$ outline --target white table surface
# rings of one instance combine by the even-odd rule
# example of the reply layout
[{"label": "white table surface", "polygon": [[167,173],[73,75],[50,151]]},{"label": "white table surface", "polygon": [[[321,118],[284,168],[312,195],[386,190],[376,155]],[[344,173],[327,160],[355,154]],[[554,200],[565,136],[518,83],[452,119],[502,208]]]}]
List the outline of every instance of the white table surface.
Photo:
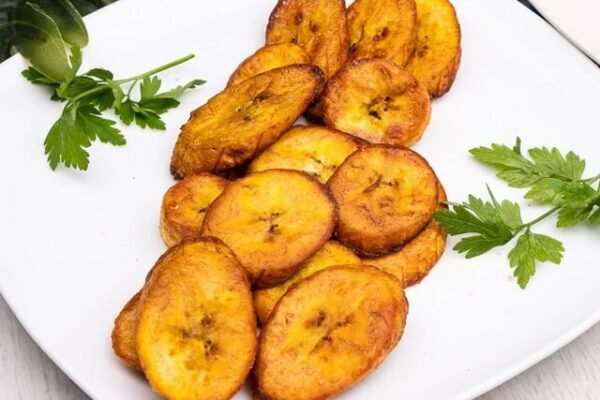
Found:
[{"label": "white table surface", "polygon": [[[479,400],[590,400],[600,398],[600,382],[597,378],[600,374],[600,323],[572,343],[520,375],[483,396]],[[85,400],[90,399],[59,370],[37,346],[27,334],[16,319],[0,295],[0,400]]]}]

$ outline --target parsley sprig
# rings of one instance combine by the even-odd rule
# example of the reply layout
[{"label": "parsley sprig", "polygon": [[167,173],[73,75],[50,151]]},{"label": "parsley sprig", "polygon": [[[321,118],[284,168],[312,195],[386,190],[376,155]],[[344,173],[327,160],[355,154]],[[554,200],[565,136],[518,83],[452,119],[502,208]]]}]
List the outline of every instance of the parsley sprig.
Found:
[{"label": "parsley sprig", "polygon": [[529,222],[523,222],[519,205],[508,200],[498,201],[488,186],[490,201],[485,201],[471,195],[466,202],[460,203],[448,202],[449,209],[436,213],[435,218],[446,230],[449,235],[466,235],[455,245],[454,250],[460,253],[464,253],[466,258],[477,257],[497,247],[503,246],[516,239],[514,246],[508,255],[510,265],[519,285],[524,289],[536,271],[536,263],[547,262],[560,264],[565,249],[560,241],[549,236],[532,232],[534,225],[556,214],[558,228],[565,228],[584,223],[600,225],[600,184],[597,188],[593,187],[600,179],[600,174],[590,178],[583,178],[586,162],[572,151],[564,155],[556,148],[549,149],[545,147],[529,149],[526,157],[521,151],[521,140],[517,138],[517,143],[512,148],[502,144],[493,144],[489,147],[474,148],[470,152],[477,160],[497,170],[497,176],[506,181],[510,186],[520,188],[529,188],[524,197],[549,207],[548,211]]},{"label": "parsley sprig", "polygon": [[[110,108],[126,126],[134,123],[143,128],[165,130],[165,125],[161,115],[180,104],[178,98],[187,90],[203,84],[204,80],[196,79],[170,90],[160,91],[162,83],[157,74],[189,60],[195,56],[191,54],[141,74],[122,79],[115,79],[112,72],[99,67],[78,75],[82,62],[82,50],[88,43],[87,31],[80,15],[68,0],[56,0],[52,2],[36,0],[22,3],[15,11],[14,26],[17,40],[16,49],[31,63],[30,67],[22,72],[23,76],[31,82],[49,88],[52,92],[52,99],[65,103],[61,116],[52,126],[44,142],[45,151],[50,167],[55,170],[59,164],[86,171],[89,164],[89,154],[87,150],[95,140],[117,146],[125,145],[126,141],[113,120],[101,115]],[[135,95],[136,86],[140,94]]]}]

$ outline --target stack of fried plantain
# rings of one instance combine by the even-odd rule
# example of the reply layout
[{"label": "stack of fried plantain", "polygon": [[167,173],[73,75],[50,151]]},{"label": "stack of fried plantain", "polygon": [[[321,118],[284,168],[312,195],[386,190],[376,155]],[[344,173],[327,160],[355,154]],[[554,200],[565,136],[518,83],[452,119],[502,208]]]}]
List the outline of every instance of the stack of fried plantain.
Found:
[{"label": "stack of fried plantain", "polygon": [[[148,274],[143,288],[128,301],[115,321],[112,338],[114,352],[132,369],[142,371],[154,390],[170,400],[229,400],[248,379],[255,387],[255,397],[273,400],[313,400],[331,398],[356,383],[379,365],[403,336],[408,308],[404,288],[420,282],[436,264],[445,250],[446,234],[432,217],[445,204],[447,194],[425,158],[407,147],[419,141],[429,123],[432,99],[449,91],[460,63],[460,30],[453,6],[446,0],[356,0],[347,10],[343,0],[279,0],[269,19],[265,45],[243,61],[232,74],[225,89],[191,113],[178,138],[171,159],[171,172],[179,181],[165,192],[160,212],[160,233],[168,249]],[[293,125],[303,114],[326,125]],[[257,315],[262,329],[257,337]]]}]

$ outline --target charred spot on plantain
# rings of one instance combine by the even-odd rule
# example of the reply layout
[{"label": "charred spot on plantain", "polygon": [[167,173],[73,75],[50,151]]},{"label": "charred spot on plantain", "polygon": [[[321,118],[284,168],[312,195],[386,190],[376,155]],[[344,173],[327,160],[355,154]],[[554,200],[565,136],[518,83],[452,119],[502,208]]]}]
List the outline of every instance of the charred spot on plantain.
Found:
[{"label": "charred spot on plantain", "polygon": [[397,181],[395,180],[387,181],[383,179],[383,174],[376,174],[376,176],[370,178],[369,180],[369,184],[363,191],[364,193],[368,193],[372,192],[379,187],[383,186],[396,187],[397,185]]},{"label": "charred spot on plantain", "polygon": [[382,119],[381,112],[387,112],[391,110],[396,110],[397,108],[392,105],[393,97],[387,95],[382,98],[377,98],[371,101],[371,102],[367,107],[369,116],[380,120]]},{"label": "charred spot on plantain", "polygon": [[417,50],[416,51],[416,56],[420,58],[422,58],[426,55],[429,48],[428,45],[424,44],[426,45],[419,46]]},{"label": "charred spot on plantain", "polygon": [[198,211],[198,214],[202,214],[206,212],[208,208],[209,207],[202,207],[204,208],[200,208]]},{"label": "charred spot on plantain", "polygon": [[369,179],[369,186],[368,186],[362,191],[365,193],[369,193],[373,191],[378,187],[381,182],[383,178],[383,174],[377,174],[377,175],[374,179],[373,177]]},{"label": "charred spot on plantain", "polygon": [[379,120],[381,120],[382,119],[380,114],[378,114],[380,113],[374,110],[370,110],[372,111],[369,111],[369,116],[370,116]]},{"label": "charred spot on plantain", "polygon": [[250,122],[252,121],[252,117],[248,115],[245,115],[243,118],[244,121],[246,122]]},{"label": "charred spot on plantain", "polygon": [[389,34],[389,30],[386,26],[379,31],[377,33],[373,38],[373,41],[380,41],[386,38]]},{"label": "charred spot on plantain", "polygon": [[300,25],[303,21],[303,15],[302,11],[298,11],[294,16],[294,22],[296,25]]},{"label": "charred spot on plantain", "polygon": [[281,212],[272,212],[267,216],[263,216],[259,217],[259,221],[268,223],[267,233],[268,237],[267,240],[271,240],[273,236],[278,234],[281,233],[280,226],[279,228],[279,224],[276,223],[277,218],[281,216]]},{"label": "charred spot on plantain", "polygon": [[324,311],[320,310],[317,314],[317,315],[312,318],[308,319],[304,325],[308,328],[317,328],[322,326],[325,321],[326,317],[326,313]]},{"label": "charred spot on plantain", "polygon": [[205,356],[208,357],[215,356],[219,351],[219,346],[211,340],[209,339],[208,339],[204,341],[204,348]]},{"label": "charred spot on plantain", "polygon": [[348,315],[343,319],[337,322],[336,324],[336,328],[340,328],[348,325],[352,323],[353,319],[352,315]]},{"label": "charred spot on plantain", "polygon": [[211,314],[205,314],[202,319],[201,321],[201,325],[205,327],[208,327],[213,325],[214,323],[214,316]]},{"label": "charred spot on plantain", "polygon": [[349,50],[351,54],[355,53],[357,49],[357,43],[352,43]]},{"label": "charred spot on plantain", "polygon": [[315,33],[317,32],[319,28],[317,24],[315,22],[311,21],[309,23],[309,28],[311,32]]},{"label": "charred spot on plantain", "polygon": [[279,212],[273,212],[268,215],[269,216],[264,217],[264,216],[259,217],[259,220],[262,221],[272,222],[282,214]]},{"label": "charred spot on plantain", "polygon": [[258,95],[254,97],[253,102],[256,104],[260,103],[264,101],[270,97],[270,93],[266,91],[259,93]]},{"label": "charred spot on plantain", "polygon": [[[317,164],[328,170],[334,171],[336,170],[338,166],[336,165],[331,164],[327,163],[314,154],[307,154],[306,156]],[[316,173],[312,173],[312,175],[318,177],[316,178],[320,178],[320,174]]]}]

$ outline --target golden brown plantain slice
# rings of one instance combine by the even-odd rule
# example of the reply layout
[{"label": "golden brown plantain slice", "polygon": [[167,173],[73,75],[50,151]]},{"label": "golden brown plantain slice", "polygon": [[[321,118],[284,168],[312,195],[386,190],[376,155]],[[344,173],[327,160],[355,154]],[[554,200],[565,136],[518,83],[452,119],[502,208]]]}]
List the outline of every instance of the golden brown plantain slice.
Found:
[{"label": "golden brown plantain slice", "polygon": [[349,47],[349,35],[346,16],[345,0],[279,0],[271,14],[267,28],[266,37],[267,44],[291,43],[301,46],[308,54],[312,63],[320,68],[328,79],[347,61]]},{"label": "golden brown plantain slice", "polygon": [[[136,335],[138,311],[139,303],[142,291],[140,290],[127,302],[115,320],[111,338],[113,350],[118,357],[120,358],[130,367],[137,370],[142,371],[142,367],[137,354],[135,334]],[[155,269],[153,267],[147,274],[145,280],[147,282]]]},{"label": "golden brown plantain slice", "polygon": [[249,283],[245,274],[232,252],[219,240],[212,238],[201,238],[194,242],[184,242],[169,249],[159,261],[142,292],[136,336],[138,355],[145,374],[153,389],[170,400],[206,400],[229,399],[239,390],[252,366],[256,351],[256,323]]},{"label": "golden brown plantain slice", "polygon": [[407,69],[420,81],[425,85],[432,97],[440,97],[449,91],[456,76],[461,61],[461,30],[454,7],[448,0],[416,0],[418,25],[416,46],[414,55],[407,65]]},{"label": "golden brown plantain slice", "polygon": [[319,92],[323,82],[323,75],[316,67],[307,65],[292,65],[265,72],[234,86],[229,87],[209,100],[206,104],[192,112],[190,119],[182,128],[175,147],[171,163],[171,171],[177,177],[184,177],[205,172],[222,171],[242,164],[253,157],[276,140],[280,134],[291,126],[307,107],[315,95]]},{"label": "golden brown plantain slice", "polygon": [[168,190],[163,198],[160,220],[160,232],[163,240],[167,246],[172,246],[185,239],[193,239],[199,236],[206,211],[208,207],[230,182],[215,175],[205,173],[198,175],[190,176],[177,183]]},{"label": "golden brown plantain slice", "polygon": [[417,142],[421,137],[429,121],[431,108],[429,95],[425,87],[409,73],[391,62],[382,59],[357,60],[347,65],[329,81],[323,94],[324,120],[327,126],[352,134],[373,143],[383,143],[408,146]]},{"label": "golden brown plantain slice", "polygon": [[339,208],[338,237],[342,243],[355,249],[364,255],[369,256],[386,254],[415,237],[430,221],[438,203],[438,185],[436,176],[426,160],[409,148],[398,148],[382,145],[372,145],[363,148],[349,156],[329,180],[328,184]]},{"label": "golden brown plantain slice", "polygon": [[135,338],[135,332],[137,324],[137,316],[139,300],[141,291],[135,294],[126,304],[115,320],[111,338],[114,353],[128,366],[134,369],[141,371],[142,370],[137,353]]},{"label": "golden brown plantain slice", "polygon": [[295,126],[285,133],[250,164],[248,172],[257,172],[272,169],[288,169],[304,171],[318,179],[321,183],[325,183],[343,161],[359,147],[357,140],[347,134],[324,127],[313,125],[308,126]]},{"label": "golden brown plantain slice", "polygon": [[402,67],[407,63],[413,53],[415,45],[417,28],[417,13],[415,0],[356,0],[348,9],[348,22],[350,33],[350,59],[382,58],[393,62]]},{"label": "golden brown plantain slice", "polygon": [[405,325],[408,306],[401,283],[391,275],[370,266],[338,266],[325,269],[297,283],[279,301],[261,334],[256,370],[259,391],[269,400],[306,400],[327,399],[347,389],[365,376],[380,364],[401,338]]},{"label": "golden brown plantain slice", "polygon": [[271,170],[252,174],[232,183],[208,209],[202,232],[205,235],[218,237],[233,250],[253,282],[260,287],[267,287],[279,284],[297,271],[301,263],[318,251],[332,234],[337,216],[336,206],[327,189],[307,174],[290,170]]},{"label": "golden brown plantain slice", "polygon": [[328,241],[317,253],[303,263],[298,272],[280,285],[265,289],[256,290],[254,293],[254,302],[256,311],[261,324],[265,324],[277,302],[293,284],[319,271],[331,266],[342,265],[359,264],[361,261],[351,250],[336,241]]},{"label": "golden brown plantain slice", "polygon": [[[362,260],[365,263],[374,266],[397,277],[407,287],[419,283],[430,271],[434,267],[441,257],[445,249],[447,236],[445,231],[435,220],[431,220],[425,229],[398,251],[382,257]],[[442,209],[446,207],[442,202],[446,201],[446,193],[440,184],[439,193],[440,204],[437,209]]]},{"label": "golden brown plantain slice", "polygon": [[281,67],[296,64],[310,64],[310,59],[307,53],[299,46],[289,43],[281,43],[283,44],[267,45],[259,49],[252,55],[247,58],[241,63],[230,77],[227,86],[232,86],[261,73]]}]

